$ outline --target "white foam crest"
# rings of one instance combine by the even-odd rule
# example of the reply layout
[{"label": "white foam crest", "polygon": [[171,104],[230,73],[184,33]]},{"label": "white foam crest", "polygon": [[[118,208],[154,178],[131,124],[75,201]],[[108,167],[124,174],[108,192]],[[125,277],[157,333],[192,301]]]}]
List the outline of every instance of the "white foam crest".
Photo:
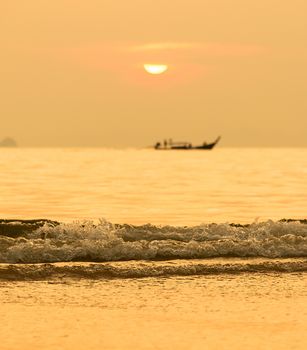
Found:
[{"label": "white foam crest", "polygon": [[299,222],[278,222],[270,221],[243,226],[228,224],[211,224],[189,227],[156,226],[150,225],[137,226],[127,225],[113,225],[101,219],[98,225],[89,221],[51,226],[47,224],[31,233],[26,237],[13,238],[7,237],[0,237],[0,262],[23,263],[55,262],[68,261],[107,261],[130,260],[157,260],[226,257],[232,256],[243,257],[307,257],[307,225]]}]

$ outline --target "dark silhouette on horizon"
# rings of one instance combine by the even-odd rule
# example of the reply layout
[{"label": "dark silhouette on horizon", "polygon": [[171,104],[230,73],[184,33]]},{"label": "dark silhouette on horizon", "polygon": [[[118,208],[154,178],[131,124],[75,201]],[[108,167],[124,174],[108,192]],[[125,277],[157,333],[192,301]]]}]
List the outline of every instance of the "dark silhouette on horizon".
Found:
[{"label": "dark silhouette on horizon", "polygon": [[161,143],[157,142],[154,147],[157,150],[210,150],[214,148],[221,138],[219,135],[215,141],[211,143],[203,142],[203,144],[202,145],[194,146],[189,142],[172,142],[172,141],[168,143],[164,140],[163,146],[165,147],[161,147]]},{"label": "dark silhouette on horizon", "polygon": [[15,140],[9,137],[6,137],[8,138],[4,138],[1,142],[0,140],[0,147],[17,147],[17,144]]}]

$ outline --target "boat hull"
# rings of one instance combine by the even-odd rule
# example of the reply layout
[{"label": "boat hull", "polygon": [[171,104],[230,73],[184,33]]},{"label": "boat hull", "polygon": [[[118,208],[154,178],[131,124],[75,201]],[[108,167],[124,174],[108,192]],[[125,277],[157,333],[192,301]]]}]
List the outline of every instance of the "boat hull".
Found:
[{"label": "boat hull", "polygon": [[192,146],[191,144],[181,145],[174,145],[166,147],[155,147],[156,150],[212,150],[220,140],[220,137],[218,137],[214,142],[207,144],[203,143],[205,144],[198,146]]}]

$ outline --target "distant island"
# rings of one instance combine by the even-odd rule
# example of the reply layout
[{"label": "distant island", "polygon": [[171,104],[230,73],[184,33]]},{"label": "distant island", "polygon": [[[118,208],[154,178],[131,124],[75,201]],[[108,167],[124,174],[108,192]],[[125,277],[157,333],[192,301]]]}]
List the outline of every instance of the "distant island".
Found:
[{"label": "distant island", "polygon": [[17,144],[15,140],[9,137],[6,137],[8,138],[4,138],[1,142],[0,140],[0,147],[17,147]]}]

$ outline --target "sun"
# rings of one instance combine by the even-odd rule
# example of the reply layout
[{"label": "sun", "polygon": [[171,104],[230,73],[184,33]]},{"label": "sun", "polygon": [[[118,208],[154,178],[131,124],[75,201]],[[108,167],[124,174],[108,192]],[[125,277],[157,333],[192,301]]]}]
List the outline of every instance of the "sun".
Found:
[{"label": "sun", "polygon": [[151,74],[156,75],[161,74],[167,71],[168,70],[168,66],[164,64],[144,64],[144,67],[145,71]]}]

